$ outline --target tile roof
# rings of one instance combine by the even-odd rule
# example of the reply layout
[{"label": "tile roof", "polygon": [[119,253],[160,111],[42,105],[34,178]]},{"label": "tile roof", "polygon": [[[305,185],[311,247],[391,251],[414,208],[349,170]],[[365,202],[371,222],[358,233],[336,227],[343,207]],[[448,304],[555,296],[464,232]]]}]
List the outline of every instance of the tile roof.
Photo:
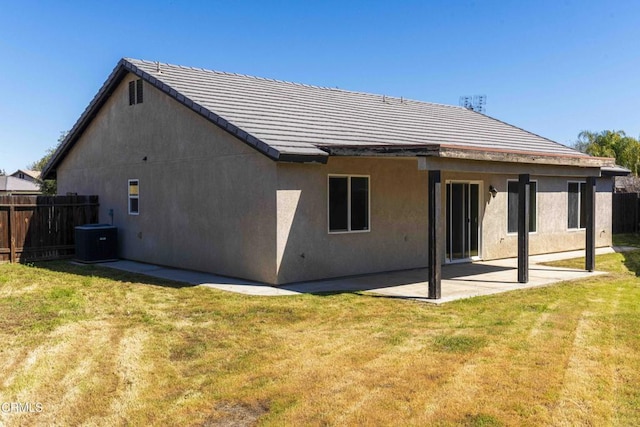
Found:
[{"label": "tile roof", "polygon": [[169,86],[195,103],[218,115],[282,153],[305,154],[325,154],[324,148],[335,146],[363,147],[368,146],[414,146],[433,144],[464,148],[533,152],[555,155],[586,156],[566,146],[465,108],[372,94],[320,87],[195,68],[131,59],[125,59],[132,65]]},{"label": "tile roof", "polygon": [[163,63],[124,58],[117,65],[103,86],[86,109],[43,171],[45,179],[55,174],[55,167],[70,149],[124,76],[133,73],[274,160],[295,161],[325,161],[329,155],[421,155],[535,163],[567,164],[592,167],[613,166],[613,160],[591,157],[561,144],[477,112],[460,107],[437,104],[387,96],[321,87]]}]

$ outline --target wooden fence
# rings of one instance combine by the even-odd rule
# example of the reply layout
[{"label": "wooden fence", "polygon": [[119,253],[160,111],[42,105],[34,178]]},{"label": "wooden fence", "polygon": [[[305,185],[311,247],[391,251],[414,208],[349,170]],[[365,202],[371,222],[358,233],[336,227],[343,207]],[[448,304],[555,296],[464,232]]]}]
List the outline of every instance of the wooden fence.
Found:
[{"label": "wooden fence", "polygon": [[640,211],[640,201],[638,193],[614,193],[612,203],[612,234],[625,233],[636,233],[639,231]]},{"label": "wooden fence", "polygon": [[71,256],[75,253],[75,226],[98,222],[98,196],[0,196],[0,262],[24,262],[40,260],[63,258]]}]

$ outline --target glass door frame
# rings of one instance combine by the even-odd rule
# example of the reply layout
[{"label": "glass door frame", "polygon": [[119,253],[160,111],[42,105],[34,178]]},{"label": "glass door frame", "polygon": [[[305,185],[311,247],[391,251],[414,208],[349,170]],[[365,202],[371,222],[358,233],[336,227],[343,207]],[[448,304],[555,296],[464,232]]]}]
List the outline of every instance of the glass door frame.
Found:
[{"label": "glass door frame", "polygon": [[[482,223],[484,200],[483,181],[479,180],[445,180],[444,200],[445,210],[445,233],[446,237],[445,246],[445,263],[449,264],[466,262],[480,260],[482,259]],[[478,198],[477,203],[478,209],[477,216],[478,220],[477,231],[477,255],[464,258],[454,259],[452,255],[453,241],[453,233],[449,230],[452,223],[452,210],[451,184],[463,184],[468,186],[473,185],[478,185]],[[466,242],[464,242],[468,249],[471,245],[471,234],[469,228],[466,233]],[[470,202],[471,192],[468,190],[466,203],[469,210],[468,214],[471,218],[470,211],[472,204]]]}]

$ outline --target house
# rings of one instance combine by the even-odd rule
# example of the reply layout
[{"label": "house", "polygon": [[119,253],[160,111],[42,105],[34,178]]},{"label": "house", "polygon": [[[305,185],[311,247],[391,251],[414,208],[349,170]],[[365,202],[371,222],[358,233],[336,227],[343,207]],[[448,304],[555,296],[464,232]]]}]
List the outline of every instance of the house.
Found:
[{"label": "house", "polygon": [[11,175],[3,176],[5,175],[0,176],[0,195],[37,195],[41,194],[39,183],[38,179],[33,179],[32,175],[23,175],[27,178],[21,178],[19,172],[21,171],[18,171]]},{"label": "house", "polygon": [[45,179],[57,178],[59,193],[95,194],[100,196],[100,221],[112,221],[119,229],[119,251],[121,258],[198,270],[274,284],[429,266],[433,297],[438,298],[440,264],[521,256],[520,280],[526,280],[527,255],[586,248],[592,259],[595,246],[611,246],[611,207],[613,159],[592,157],[550,140],[482,114],[464,108],[373,94],[346,91],[133,59],[122,58],[42,172]]},{"label": "house", "polygon": [[19,169],[10,176],[31,182],[35,184],[40,184],[40,176],[41,172],[32,170],[24,169]]}]

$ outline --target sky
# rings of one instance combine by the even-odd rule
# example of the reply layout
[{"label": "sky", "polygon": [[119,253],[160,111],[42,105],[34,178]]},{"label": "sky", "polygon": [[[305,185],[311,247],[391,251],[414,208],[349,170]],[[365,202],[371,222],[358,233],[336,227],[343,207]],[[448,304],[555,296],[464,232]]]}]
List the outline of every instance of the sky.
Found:
[{"label": "sky", "polygon": [[581,131],[623,130],[632,137],[640,138],[640,1],[577,1],[465,0],[379,1],[286,1],[180,1],[176,0],[132,1],[0,1],[0,168],[11,173],[40,159],[78,119],[122,56],[183,65],[458,106],[460,96],[485,95],[487,115],[570,146]]}]

